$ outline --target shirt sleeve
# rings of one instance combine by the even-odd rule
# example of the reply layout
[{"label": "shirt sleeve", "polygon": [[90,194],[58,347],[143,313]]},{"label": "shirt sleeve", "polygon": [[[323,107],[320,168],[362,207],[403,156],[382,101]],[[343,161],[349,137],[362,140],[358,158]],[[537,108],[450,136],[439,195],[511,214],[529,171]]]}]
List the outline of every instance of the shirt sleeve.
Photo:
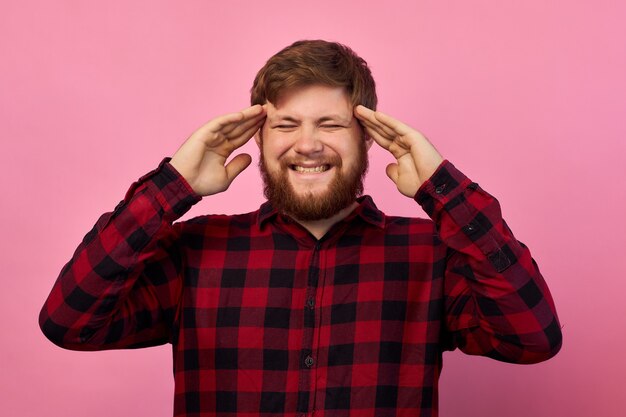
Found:
[{"label": "shirt sleeve", "polygon": [[182,290],[182,257],[176,241],[181,229],[172,223],[201,199],[169,163],[170,158],[165,158],[158,167],[132,184],[125,197],[112,212],[103,214],[78,247],[70,261],[64,266],[40,312],[39,324],[46,337],[62,348],[78,350],[94,350],[144,347],[170,342],[171,328],[176,318],[178,301]]},{"label": "shirt sleeve", "polygon": [[415,199],[435,223],[440,238],[448,248],[444,279],[444,293],[445,323],[450,336],[451,350],[457,347],[467,354],[487,356],[502,361],[516,363],[534,363],[549,359],[559,351],[562,341],[561,329],[551,294],[528,248],[516,239],[503,219],[499,202],[460,172],[453,164],[445,160],[416,193]]}]

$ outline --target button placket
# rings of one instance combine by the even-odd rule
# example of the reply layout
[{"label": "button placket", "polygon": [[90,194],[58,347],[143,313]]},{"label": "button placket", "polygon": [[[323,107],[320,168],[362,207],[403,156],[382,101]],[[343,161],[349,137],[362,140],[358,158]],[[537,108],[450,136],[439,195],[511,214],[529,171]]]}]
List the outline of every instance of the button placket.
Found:
[{"label": "button placket", "polygon": [[314,335],[317,326],[314,306],[315,306],[317,288],[320,274],[320,259],[321,243],[318,241],[312,251],[309,263],[307,284],[305,297],[302,304],[303,323],[302,346],[300,361],[300,374],[298,378],[298,399],[297,410],[300,412],[311,412],[315,401],[316,381],[311,375],[312,369],[316,362],[313,357],[313,353],[315,349]]},{"label": "button placket", "polygon": [[310,355],[306,357],[304,361],[305,365],[309,368],[313,366],[315,362],[312,356],[310,356]]},{"label": "button placket", "polygon": [[470,233],[476,230],[478,228],[472,223],[468,223],[464,228],[466,232]]}]

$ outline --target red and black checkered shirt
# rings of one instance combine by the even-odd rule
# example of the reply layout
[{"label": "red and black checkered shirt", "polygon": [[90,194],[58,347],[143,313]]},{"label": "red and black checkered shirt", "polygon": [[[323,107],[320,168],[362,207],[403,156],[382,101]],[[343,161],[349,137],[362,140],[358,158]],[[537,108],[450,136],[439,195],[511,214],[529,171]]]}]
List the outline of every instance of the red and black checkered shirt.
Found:
[{"label": "red and black checkered shirt", "polygon": [[84,239],[60,275],[40,314],[40,326],[47,337],[63,348],[82,350],[133,348],[172,343],[175,382],[174,416],[183,416],[423,416],[437,416],[437,386],[442,364],[442,351],[458,348],[467,353],[515,363],[531,363],[545,360],[557,353],[561,344],[560,327],[550,293],[526,246],[516,240],[502,218],[499,203],[446,160],[414,197],[432,219],[385,216],[367,196],[359,199],[360,206],[319,240],[266,203],[256,212],[240,215],[210,215],[173,223],[201,199],[165,159],[157,169],[138,180],[113,212],[104,214]]}]

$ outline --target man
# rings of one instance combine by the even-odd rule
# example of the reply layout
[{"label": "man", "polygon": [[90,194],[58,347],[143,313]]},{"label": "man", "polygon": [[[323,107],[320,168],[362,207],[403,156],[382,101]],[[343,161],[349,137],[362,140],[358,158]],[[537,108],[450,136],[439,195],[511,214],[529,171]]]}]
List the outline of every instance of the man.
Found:
[{"label": "man", "polygon": [[[311,415],[316,412],[331,416],[437,416],[437,385],[444,350],[459,348],[468,354],[483,355],[506,362],[533,363],[551,358],[561,347],[560,327],[549,291],[526,246],[516,240],[501,216],[498,202],[441,156],[421,133],[377,110],[374,82],[365,62],[344,45],[320,41],[300,41],[279,52],[259,71],[252,89],[252,107],[214,119],[196,131],[172,157],[134,184],[114,211],[103,215],[64,268],[41,312],[40,326],[48,338],[63,348],[82,350],[132,348],[170,343],[173,347],[175,390],[174,415]],[[239,215],[210,215],[173,223],[203,197],[223,192],[252,161],[248,154],[230,155],[254,136],[260,150],[260,167],[268,200],[257,212]],[[369,196],[361,196],[368,150],[375,141],[397,159],[386,171],[401,193],[419,203],[433,220],[387,216],[378,210]]]}]

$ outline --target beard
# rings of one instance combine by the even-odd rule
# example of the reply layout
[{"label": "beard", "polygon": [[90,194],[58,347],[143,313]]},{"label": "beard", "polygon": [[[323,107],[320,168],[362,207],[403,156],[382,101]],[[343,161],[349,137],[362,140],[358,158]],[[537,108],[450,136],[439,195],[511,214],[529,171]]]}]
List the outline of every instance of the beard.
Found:
[{"label": "beard", "polygon": [[330,218],[354,202],[363,193],[363,180],[368,168],[367,149],[363,140],[358,151],[357,164],[348,172],[344,174],[342,170],[342,160],[337,156],[322,162],[328,164],[335,169],[335,174],[326,190],[320,193],[314,193],[310,191],[305,193],[297,193],[290,182],[288,177],[288,173],[294,161],[281,161],[279,172],[269,172],[262,151],[260,156],[259,167],[264,185],[264,194],[273,207],[281,213],[289,215],[295,219],[303,221],[312,221]]}]

